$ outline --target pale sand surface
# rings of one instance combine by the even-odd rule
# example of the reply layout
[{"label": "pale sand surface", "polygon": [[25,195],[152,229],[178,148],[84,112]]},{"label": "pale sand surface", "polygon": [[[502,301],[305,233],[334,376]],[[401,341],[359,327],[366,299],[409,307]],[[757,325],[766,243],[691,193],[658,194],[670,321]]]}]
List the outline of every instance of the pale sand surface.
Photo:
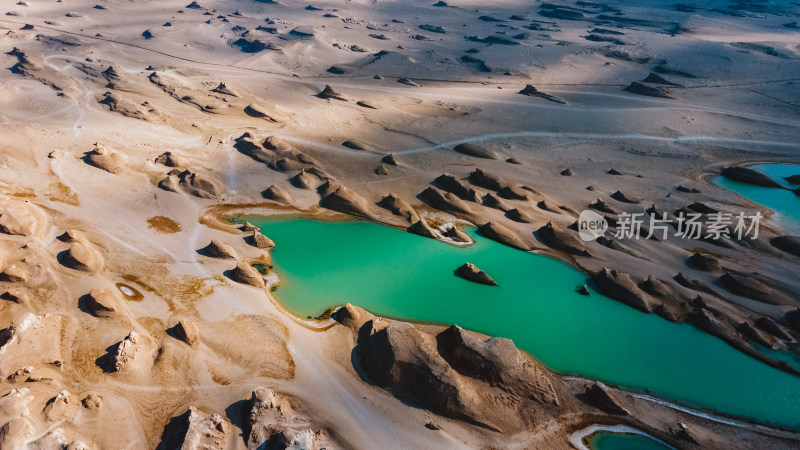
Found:
[{"label": "pale sand surface", "polygon": [[[481,225],[489,221],[504,225],[529,248],[546,251],[592,274],[607,266],[642,280],[651,275],[668,282],[686,300],[699,293],[671,281],[678,271],[711,286],[721,296],[703,295],[704,302],[729,326],[769,316],[793,336],[783,317],[799,305],[798,258],[769,246],[769,238],[785,234],[766,219],[758,243],[727,248],[697,241],[624,241],[634,256],[593,243],[583,244],[594,257],[573,256],[544,246],[532,233],[550,221],[563,230],[598,197],[617,211],[640,212],[651,204],[670,212],[698,201],[726,212],[772,212],[712,184],[709,178],[731,163],[799,162],[800,46],[796,29],[782,26],[800,15],[797,5],[769,3],[765,10],[727,14],[729,2],[701,2],[697,13],[675,12],[673,2],[609,2],[639,23],[609,22],[597,6],[563,5],[584,10],[583,21],[543,17],[539,3],[458,1],[446,8],[432,7],[433,0],[401,2],[339,1],[308,2],[200,1],[201,9],[186,9],[187,1],[104,1],[98,2],[29,0],[0,4],[0,38],[0,81],[0,213],[22,223],[23,235],[0,234],[0,266],[22,268],[28,280],[0,283],[0,291],[21,292],[27,301],[0,303],[0,328],[16,327],[15,339],[4,345],[0,365],[0,425],[7,424],[9,448],[54,448],[56,442],[91,448],[156,448],[166,424],[192,406],[231,422],[217,447],[244,448],[239,411],[258,385],[292,398],[298,412],[329,446],[363,448],[451,448],[468,447],[569,448],[568,434],[610,417],[579,407],[530,430],[508,435],[438,416],[361,381],[350,362],[354,336],[341,325],[317,328],[288,315],[263,289],[236,283],[225,275],[237,262],[198,254],[212,238],[231,245],[241,261],[267,261],[268,251],[244,244],[242,233],[219,221],[219,215],[246,212],[342,217],[321,206],[318,190],[297,188],[289,181],[302,167],[347,188],[367,219],[405,229],[413,223],[375,205],[391,191],[428,218]],[[500,210],[469,202],[470,213],[445,212],[417,196],[442,172],[464,178],[477,167],[535,191],[528,200],[505,200],[533,217],[531,224],[512,221]],[[695,427],[695,438],[729,447],[783,447],[797,435],[713,422],[620,392],[632,414],[663,440],[680,420]],[[694,270],[685,261],[695,251],[715,255],[729,271],[761,274],[786,301],[773,304],[734,294],[719,282],[720,274]],[[276,170],[233,147],[246,131],[257,145],[271,135],[291,147],[289,170]],[[637,95],[622,89],[660,66],[680,73],[659,74],[682,87],[668,86],[674,99]],[[211,184],[201,197],[190,195],[190,173],[171,175],[177,193],[157,188],[173,169],[155,161],[165,150],[184,160],[178,172],[188,169]],[[56,239],[66,230],[77,230],[93,258],[85,271],[64,266],[57,256],[76,244]],[[80,308],[80,298],[98,287],[115,293],[116,313],[98,318]],[[134,356],[106,374],[99,359],[134,330],[138,335]],[[165,332],[183,318],[197,325],[200,344],[193,348]],[[452,151],[455,144],[479,143],[500,156],[483,160]],[[270,43],[276,48],[247,54],[234,44],[240,38]],[[289,193],[289,205],[264,200],[261,193],[273,184]],[[181,231],[165,234],[147,223],[158,215],[178,223]],[[121,282],[142,292],[141,302],[125,301],[114,285]],[[81,160],[97,143],[105,149],[99,168]],[[566,103],[518,94],[528,83]],[[470,41],[464,37],[494,35],[520,45]],[[80,404],[90,392],[103,397],[99,411]],[[376,174],[382,156],[392,153],[400,163]],[[642,202],[630,205],[609,198],[617,190]],[[754,349],[744,336],[724,337],[750,353]],[[328,84],[346,100],[317,97]],[[587,382],[564,380],[567,392],[579,392]],[[591,34],[619,39],[626,45],[584,39]],[[33,382],[8,376],[30,366]],[[542,200],[563,210],[555,214],[536,206]],[[313,37],[297,36],[296,27],[312,27]],[[444,34],[418,28],[425,24],[444,27]],[[701,190],[696,195],[675,191],[678,185]],[[591,33],[594,27],[617,31],[623,35]],[[363,151],[340,145],[357,139]],[[440,431],[424,428],[433,416]],[[340,76],[327,71],[333,65],[345,71]],[[252,116],[255,109],[275,120]],[[504,22],[480,20],[485,14]],[[568,167],[574,176],[558,175]],[[491,190],[474,186],[482,196]]]}]

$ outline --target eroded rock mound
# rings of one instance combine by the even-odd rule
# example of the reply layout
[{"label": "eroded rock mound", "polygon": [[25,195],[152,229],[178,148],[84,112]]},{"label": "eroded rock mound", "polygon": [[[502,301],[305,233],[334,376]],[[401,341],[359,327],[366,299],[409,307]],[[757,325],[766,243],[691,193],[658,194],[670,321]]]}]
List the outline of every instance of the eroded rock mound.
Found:
[{"label": "eroded rock mound", "polygon": [[325,195],[320,201],[320,206],[347,214],[366,218],[370,218],[370,213],[369,202],[359,194],[344,186],[334,184],[328,181],[325,186],[321,187]]},{"label": "eroded rock mound", "polygon": [[434,180],[434,184],[440,188],[455,195],[464,200],[480,203],[480,198],[477,192],[472,188],[463,183],[463,182],[453,175],[449,174],[442,174]]},{"label": "eroded rock mound", "polygon": [[689,262],[695,269],[703,271],[712,272],[717,272],[722,270],[722,267],[718,259],[713,256],[699,253],[695,253],[689,258]]},{"label": "eroded rock mound", "polygon": [[221,184],[215,179],[208,175],[188,170],[181,171],[176,169],[168,173],[166,178],[162,179],[158,184],[158,188],[173,192],[183,192],[196,197],[206,199],[213,199],[218,197],[222,192]]},{"label": "eroded rock mound", "polygon": [[312,449],[337,448],[340,446],[332,441],[331,437],[327,430],[321,429],[298,411],[294,400],[264,387],[257,387],[253,392],[248,404],[249,408],[243,427],[245,443],[248,449]]},{"label": "eroded rock mound", "polygon": [[532,247],[524,241],[512,230],[498,223],[489,221],[485,224],[480,226],[477,230],[479,234],[483,236],[509,246],[515,248],[525,251],[530,251]]},{"label": "eroded rock mound", "polygon": [[162,434],[160,443],[156,450],[171,450],[175,449],[188,450],[219,449],[228,448],[228,443],[230,436],[231,424],[219,414],[207,414],[191,405],[185,413],[170,420]]},{"label": "eroded rock mound", "polygon": [[181,167],[187,167],[188,163],[186,159],[180,156],[176,155],[169,151],[167,151],[159,155],[155,160],[155,164],[161,164],[165,166],[174,168]]},{"label": "eroded rock mound", "polygon": [[94,149],[86,153],[83,160],[88,164],[113,174],[118,174],[123,172],[127,159],[127,155],[105,148],[101,143],[96,143]]},{"label": "eroded rock mound", "polygon": [[326,85],[325,87],[317,96],[324,99],[334,99],[344,101],[348,100],[340,93],[334,90],[331,85]]},{"label": "eroded rock mound", "polygon": [[469,156],[486,159],[499,159],[497,153],[487,148],[477,144],[469,143],[463,143],[455,146],[453,151]]},{"label": "eroded rock mound", "polygon": [[577,238],[571,231],[555,227],[551,221],[537,230],[537,237],[548,247],[574,255],[586,257],[591,257],[591,255],[584,247],[582,241]]},{"label": "eroded rock mound", "polygon": [[12,235],[25,236],[33,236],[47,228],[47,219],[45,214],[36,206],[29,202],[11,198],[0,199],[0,233]]},{"label": "eroded rock mound", "polygon": [[482,270],[481,270],[471,263],[467,262],[458,268],[456,272],[459,276],[467,280],[477,283],[493,286],[497,285],[496,281]]},{"label": "eroded rock mound", "polygon": [[83,304],[87,312],[97,317],[111,317],[119,313],[122,307],[121,303],[115,294],[109,290],[96,288],[91,290],[88,294],[83,297]]},{"label": "eroded rock mound", "polygon": [[272,240],[257,230],[253,230],[253,234],[249,237],[248,243],[253,246],[260,249],[265,249],[274,248],[276,244]]},{"label": "eroded rock mound", "polygon": [[604,411],[611,414],[622,415],[627,416],[629,413],[625,408],[621,406],[619,401],[613,393],[601,382],[595,382],[585,393],[587,399],[591,404]]},{"label": "eroded rock mound", "polygon": [[779,249],[794,255],[796,256],[800,256],[800,236],[780,236],[774,238],[770,240],[771,245]]},{"label": "eroded rock mound", "polygon": [[766,175],[754,169],[747,167],[734,166],[725,168],[721,172],[722,176],[726,178],[745,183],[768,187],[774,187],[781,188],[781,185]]},{"label": "eroded rock mound", "polygon": [[424,219],[419,219],[407,229],[407,231],[421,236],[430,238],[434,239],[438,239],[438,235],[436,233],[427,223]]},{"label": "eroded rock mound", "polygon": [[644,312],[650,313],[654,311],[658,304],[653,298],[639,287],[629,274],[612,269],[604,268],[595,274],[594,278],[598,285],[607,295]]},{"label": "eroded rock mound", "polygon": [[727,272],[719,278],[727,289],[735,294],[765,303],[775,305],[796,305],[797,301],[793,300],[781,292],[768,285],[764,282],[758,279],[753,275],[747,275],[729,272]]},{"label": "eroded rock mound", "polygon": [[66,267],[76,270],[93,273],[97,273],[103,268],[104,262],[104,258],[89,242],[76,241],[71,244],[69,249],[59,254],[59,262]]},{"label": "eroded rock mound", "polygon": [[249,264],[245,262],[239,262],[234,269],[231,270],[230,277],[232,280],[239,283],[246,284],[256,287],[263,288],[265,284],[264,280],[260,273],[253,267]]},{"label": "eroded rock mound", "polygon": [[402,199],[396,193],[390,193],[387,195],[377,204],[395,215],[401,217],[409,223],[413,223],[420,220],[419,215],[409,203]]},{"label": "eroded rock mound", "polygon": [[291,198],[287,191],[281,187],[273,184],[274,185],[269,186],[266,190],[262,192],[262,196],[266,199],[286,204],[291,204]]},{"label": "eroded rock mound", "polygon": [[500,177],[493,174],[490,174],[480,169],[475,169],[468,177],[469,181],[474,185],[488,189],[497,191],[510,184],[505,180]]},{"label": "eroded rock mound", "polygon": [[194,348],[198,347],[200,342],[199,337],[198,329],[195,323],[189,319],[180,319],[177,324],[170,329],[170,331],[173,337],[184,342]]},{"label": "eroded rock mound", "polygon": [[252,117],[264,119],[270,122],[275,123],[279,121],[274,117],[272,113],[262,106],[254,103],[247,105],[244,109],[244,111],[247,115]]},{"label": "eroded rock mound", "polygon": [[429,334],[409,323],[384,321],[350,304],[336,311],[335,319],[352,329],[357,338],[356,352],[358,356],[354,363],[358,365],[370,382],[390,391],[397,396],[409,399],[438,414],[499,431],[511,433],[524,429],[556,410],[564,398],[558,383],[540,364],[518,350],[510,340],[501,338],[482,339],[454,325],[438,334]]},{"label": "eroded rock mound", "polygon": [[636,94],[646,96],[665,98],[674,98],[669,90],[658,87],[648,85],[635,81],[625,88],[626,91]]},{"label": "eroded rock mound", "polygon": [[468,204],[452,193],[443,191],[435,187],[429,186],[418,196],[431,206],[442,211],[454,214],[470,214],[472,211]]},{"label": "eroded rock mound", "polygon": [[209,244],[201,250],[202,254],[209,257],[227,259],[237,259],[238,257],[234,249],[229,245],[223,242],[216,240],[212,240]]}]

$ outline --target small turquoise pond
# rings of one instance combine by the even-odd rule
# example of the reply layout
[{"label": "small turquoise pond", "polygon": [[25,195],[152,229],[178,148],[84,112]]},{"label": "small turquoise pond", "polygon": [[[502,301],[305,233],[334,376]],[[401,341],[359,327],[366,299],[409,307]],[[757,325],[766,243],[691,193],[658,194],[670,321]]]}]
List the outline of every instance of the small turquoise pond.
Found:
[{"label": "small turquoise pond", "polygon": [[670,450],[672,447],[667,446],[646,436],[634,434],[629,434],[605,432],[599,432],[594,434],[587,439],[589,446],[592,450]]},{"label": "small turquoise pond", "polygon": [[[777,225],[789,234],[800,235],[800,197],[791,191],[748,184],[728,179],[720,176],[714,179],[715,184],[735,192],[750,200],[768,207],[776,213],[774,217]],[[800,185],[788,183],[784,178],[800,174],[800,165],[778,164],[761,164],[748,167],[763,173],[779,183],[793,189],[800,187]],[[753,213],[745,211],[745,213]]]}]

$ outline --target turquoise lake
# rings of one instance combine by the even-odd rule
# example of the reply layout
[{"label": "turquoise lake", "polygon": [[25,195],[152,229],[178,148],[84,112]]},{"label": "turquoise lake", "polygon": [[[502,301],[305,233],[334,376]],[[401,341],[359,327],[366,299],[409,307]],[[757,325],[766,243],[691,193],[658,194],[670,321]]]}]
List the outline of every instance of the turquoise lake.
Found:
[{"label": "turquoise lake", "polygon": [[[277,245],[272,254],[282,284],[275,293],[288,310],[301,317],[317,317],[331,307],[350,302],[379,315],[401,319],[454,324],[489,335],[509,338],[553,370],[596,379],[632,390],[651,393],[665,399],[785,427],[800,429],[800,379],[750,358],[721,341],[687,324],[674,324],[654,315],[647,315],[598,293],[584,274],[555,259],[519,251],[474,235],[475,245],[462,248],[376,224],[358,221],[330,222],[293,218],[239,217],[258,225]],[[489,273],[500,285],[495,287],[475,284],[454,276],[454,269],[469,261]],[[591,296],[575,294],[575,287],[588,283]]]},{"label": "turquoise lake", "polygon": [[[800,197],[792,192],[787,190],[757,186],[728,179],[720,176],[713,180],[715,184],[735,192],[748,199],[768,207],[777,213],[774,217],[776,225],[788,233],[795,235],[800,235]],[[796,184],[790,184],[783,178],[800,174],[800,165],[778,164],[763,164],[747,166],[771,177],[775,181],[794,190],[800,186]],[[743,211],[747,214],[752,214],[752,211]]]},{"label": "turquoise lake", "polygon": [[600,432],[593,435],[588,438],[589,447],[593,450],[669,450],[671,448],[645,436],[632,434],[624,434],[605,432]]}]

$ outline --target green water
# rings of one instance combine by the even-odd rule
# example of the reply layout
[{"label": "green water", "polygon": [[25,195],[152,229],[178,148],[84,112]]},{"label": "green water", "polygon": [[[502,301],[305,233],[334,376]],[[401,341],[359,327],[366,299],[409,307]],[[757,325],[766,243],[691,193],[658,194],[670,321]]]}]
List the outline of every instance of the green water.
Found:
[{"label": "green water", "polygon": [[671,448],[645,436],[633,434],[624,434],[605,432],[600,432],[593,435],[588,439],[591,450],[668,450]]},{"label": "green water", "polygon": [[[493,336],[507,337],[554,370],[585,376],[638,391],[647,390],[660,397],[786,427],[800,428],[800,379],[754,360],[713,337],[689,325],[671,323],[655,315],[648,315],[596,293],[584,274],[556,260],[515,250],[478,236],[474,246],[459,248],[398,230],[366,222],[325,222],[303,219],[270,219],[246,217],[277,243],[273,256],[282,284],[275,294],[289,310],[301,317],[318,316],[330,307],[350,302],[379,315],[403,319],[455,324]],[[500,284],[496,287],[480,285],[456,277],[452,271],[468,260],[487,272]],[[591,296],[582,296],[574,292],[577,285],[590,284]]]},{"label": "green water", "polygon": [[[721,177],[717,177],[714,181],[717,185],[733,191],[755,202],[768,207],[776,212],[775,217],[777,226],[791,234],[800,235],[800,197],[792,192],[787,190],[758,186],[740,182]],[[800,165],[778,164],[763,164],[748,166],[767,175],[777,182],[793,189],[800,187],[800,185],[791,185],[783,178],[800,174]],[[754,212],[743,211],[748,215]]]}]

